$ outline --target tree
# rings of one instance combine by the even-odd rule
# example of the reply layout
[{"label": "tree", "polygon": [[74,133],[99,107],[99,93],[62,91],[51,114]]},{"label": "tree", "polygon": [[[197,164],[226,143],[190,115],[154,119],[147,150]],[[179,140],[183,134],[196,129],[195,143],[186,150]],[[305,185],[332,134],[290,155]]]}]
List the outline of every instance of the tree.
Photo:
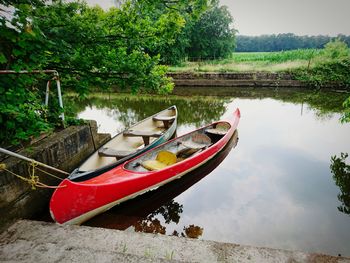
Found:
[{"label": "tree", "polygon": [[152,45],[147,45],[147,53],[155,55],[159,54],[161,63],[168,65],[178,64],[187,58],[187,49],[190,45],[190,35],[191,29],[195,21],[197,21],[203,12],[207,9],[211,2],[211,0],[192,0],[188,1],[184,0],[178,1],[173,1],[159,0],[151,2],[154,4],[154,10],[148,10],[140,7],[144,13],[144,16],[149,16],[152,20],[157,21],[159,14],[170,14],[175,12],[182,15],[176,15],[177,20],[170,21],[168,15],[164,17],[163,21],[165,21],[162,32],[163,36],[172,36],[171,38],[167,37],[166,41],[156,41],[152,42]]},{"label": "tree", "polygon": [[197,22],[195,22],[190,32],[190,46],[188,49],[188,56],[197,59],[212,59],[228,57],[232,52],[235,46],[235,36],[236,30],[232,27],[233,19],[226,6],[219,6],[218,2],[214,2],[212,6],[204,13]]},{"label": "tree", "polygon": [[[171,79],[166,76],[166,67],[160,64],[160,55],[153,50],[174,43],[176,37],[184,26],[183,10],[190,8],[196,11],[190,13],[196,17],[206,6],[206,0],[183,0],[175,1],[159,0],[155,1],[143,0],[134,0],[124,1],[120,8],[112,8],[108,12],[96,7],[91,8],[79,1],[75,2],[58,0],[49,1],[41,0],[32,0],[16,1],[0,0],[1,7],[0,28],[1,37],[0,42],[0,69],[21,70],[46,69],[54,69],[58,70],[65,87],[76,91],[82,95],[88,94],[90,87],[108,88],[113,85],[123,88],[127,88],[134,92],[141,91],[163,93],[169,92],[173,87]],[[0,141],[15,143],[53,128],[56,123],[57,119],[48,119],[48,109],[42,105],[44,83],[45,77],[29,76],[1,76],[0,93],[0,124],[6,128],[0,135]],[[13,14],[3,15],[3,7],[9,8]]]},{"label": "tree", "polygon": [[[15,144],[38,134],[43,131],[47,131],[53,127],[48,120],[48,113],[47,108],[42,105],[42,101],[38,88],[44,76],[22,75],[0,75],[0,122],[1,128],[0,139],[1,145],[11,143]],[[40,8],[45,5],[43,1],[27,0],[29,1],[1,1],[0,32],[1,37],[0,42],[0,69],[14,70],[17,71],[21,70],[44,69],[48,64],[46,49],[46,45],[47,41],[39,29],[31,23],[31,13],[34,8]]]}]

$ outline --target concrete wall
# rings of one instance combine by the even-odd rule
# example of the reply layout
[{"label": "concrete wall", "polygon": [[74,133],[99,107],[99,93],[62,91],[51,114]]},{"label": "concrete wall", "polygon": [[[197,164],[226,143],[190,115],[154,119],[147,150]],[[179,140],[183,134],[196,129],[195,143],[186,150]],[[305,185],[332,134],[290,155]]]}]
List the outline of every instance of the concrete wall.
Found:
[{"label": "concrete wall", "polygon": [[180,73],[167,73],[167,75],[172,77],[175,79],[213,79],[217,80],[221,79],[226,80],[267,80],[265,79],[274,80],[294,80],[291,74],[282,73],[266,72],[243,72],[217,73],[205,72],[201,73],[197,72],[182,72]]},{"label": "concrete wall", "polygon": [[292,75],[284,73],[255,72],[237,73],[187,73],[168,73],[167,76],[172,77],[174,82],[176,86],[193,86],[191,87],[199,86],[222,87],[305,87],[306,85],[297,80],[293,79]]},{"label": "concrete wall", "polygon": [[[90,125],[80,126],[72,126],[59,132],[53,134],[30,146],[18,152],[20,154],[68,172],[72,171],[77,166],[94,151],[94,145],[92,140],[93,138],[97,148],[110,138],[110,134],[97,134],[96,122],[91,121]],[[5,171],[0,171],[0,233],[9,225],[19,218],[31,218],[45,209],[48,209],[48,203],[53,190],[45,188],[38,188],[34,191],[29,184],[9,173]],[[28,167],[28,163],[13,157],[10,157],[2,161],[8,170],[25,177],[29,176]],[[58,185],[60,180],[56,179],[41,172],[36,171],[36,175],[39,175],[41,182],[50,185]],[[56,176],[65,177],[62,174],[54,173]]]}]

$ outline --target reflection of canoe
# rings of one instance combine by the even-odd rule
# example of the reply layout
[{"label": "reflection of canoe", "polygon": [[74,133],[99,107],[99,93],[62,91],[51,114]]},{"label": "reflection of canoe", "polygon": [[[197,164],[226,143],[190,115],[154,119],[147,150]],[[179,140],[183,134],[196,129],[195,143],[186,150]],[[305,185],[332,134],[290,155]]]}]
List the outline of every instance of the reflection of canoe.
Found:
[{"label": "reflection of canoe", "polygon": [[[227,143],[233,135],[237,127],[240,117],[240,113],[237,108],[232,121],[219,121],[174,139],[155,148],[125,163],[94,178],[81,182],[73,182],[67,179],[61,182],[61,187],[56,190],[51,199],[50,206],[50,211],[52,216],[58,223],[77,224],[81,223],[100,213],[101,213],[122,202],[172,181],[202,165],[215,156]],[[207,133],[207,130],[215,129],[220,123],[227,123],[228,130],[222,135]]]},{"label": "reflection of canoe", "polygon": [[[138,197],[123,203],[111,209],[105,213],[99,215],[84,223],[84,225],[122,230],[124,230],[132,226],[137,226],[143,220],[147,220],[148,216],[154,214],[158,210],[159,217],[162,213],[163,217],[173,217],[175,208],[172,207],[172,213],[167,212],[166,208],[159,210],[159,208],[166,205],[174,205],[170,201],[177,197],[209,174],[220,165],[230,152],[238,143],[238,132],[236,131],[225,147],[212,159],[205,164],[187,174],[181,178],[159,188],[153,191],[150,191]],[[180,217],[180,212],[174,215]]]},{"label": "reflection of canoe", "polygon": [[76,169],[72,172],[68,178],[73,181],[83,181],[89,179],[105,172],[146,151],[166,141],[172,137],[175,132],[177,124],[177,110],[175,105],[169,108],[160,112],[137,123],[115,136],[109,141],[101,147],[89,157]]}]

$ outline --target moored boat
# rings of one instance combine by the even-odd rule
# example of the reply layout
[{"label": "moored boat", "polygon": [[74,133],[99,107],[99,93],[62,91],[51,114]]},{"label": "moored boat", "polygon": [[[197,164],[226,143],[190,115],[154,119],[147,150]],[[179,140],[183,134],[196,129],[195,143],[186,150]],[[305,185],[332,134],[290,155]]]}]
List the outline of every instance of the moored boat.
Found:
[{"label": "moored boat", "polygon": [[[147,234],[150,229],[149,226],[154,218],[159,218],[163,217],[165,221],[170,220],[170,221],[178,223],[182,209],[178,209],[183,205],[178,206],[175,204],[178,204],[174,199],[190,188],[208,175],[220,165],[223,160],[227,157],[231,150],[235,148],[238,142],[238,131],[236,130],[233,136],[221,151],[213,158],[204,164],[180,178],[160,187],[153,191],[149,191],[135,198],[122,203],[99,215],[98,215],[83,223],[84,225],[114,229],[125,230],[130,227],[134,227],[137,232],[145,228],[146,227]],[[163,227],[154,227],[152,232],[154,233],[163,232]],[[165,227],[169,224],[165,222],[164,227]]]},{"label": "moored boat", "polygon": [[69,175],[68,179],[74,181],[83,181],[97,176],[150,149],[170,139],[175,133],[177,125],[177,118],[178,114],[176,106],[172,106],[147,118],[131,126],[127,129],[119,133],[93,153],[77,168]]},{"label": "moored boat", "polygon": [[223,149],[233,135],[237,127],[240,117],[240,111],[237,109],[234,114],[234,119],[227,121],[219,121],[186,134],[162,144],[138,156],[133,159],[106,172],[100,175],[81,182],[76,182],[66,179],[61,183],[52,196],[50,204],[50,213],[55,221],[62,224],[79,224],[103,212],[120,203],[179,178],[210,160]]}]

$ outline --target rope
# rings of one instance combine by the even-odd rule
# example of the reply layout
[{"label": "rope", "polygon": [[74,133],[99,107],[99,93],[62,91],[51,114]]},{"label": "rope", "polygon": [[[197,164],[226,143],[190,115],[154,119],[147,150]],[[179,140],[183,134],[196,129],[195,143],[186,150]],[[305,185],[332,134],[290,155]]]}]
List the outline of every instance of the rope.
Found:
[{"label": "rope", "polygon": [[48,172],[40,168],[36,167],[36,169],[43,173],[44,173],[52,177],[62,181],[63,180],[65,179],[58,176],[55,176],[55,175]]},{"label": "rope", "polygon": [[29,183],[32,187],[32,190],[35,190],[36,189],[35,186],[38,185],[39,181],[39,177],[35,175],[35,167],[39,164],[33,160],[29,166],[28,167],[28,172],[30,177],[29,182]]},{"label": "rope", "polygon": [[6,168],[6,164],[2,163],[0,165],[0,170],[3,170],[16,177],[30,184],[32,189],[32,190],[36,190],[36,187],[41,188],[47,188],[54,189],[66,187],[66,185],[60,186],[51,186],[43,183],[39,181],[39,176],[36,176],[35,173],[35,169],[37,169],[41,171],[52,176],[61,180],[64,180],[49,173],[38,168],[37,168],[38,164],[37,162],[33,161],[32,161],[30,165],[28,167],[28,172],[30,176],[30,178],[27,178],[17,174],[11,171]]}]

